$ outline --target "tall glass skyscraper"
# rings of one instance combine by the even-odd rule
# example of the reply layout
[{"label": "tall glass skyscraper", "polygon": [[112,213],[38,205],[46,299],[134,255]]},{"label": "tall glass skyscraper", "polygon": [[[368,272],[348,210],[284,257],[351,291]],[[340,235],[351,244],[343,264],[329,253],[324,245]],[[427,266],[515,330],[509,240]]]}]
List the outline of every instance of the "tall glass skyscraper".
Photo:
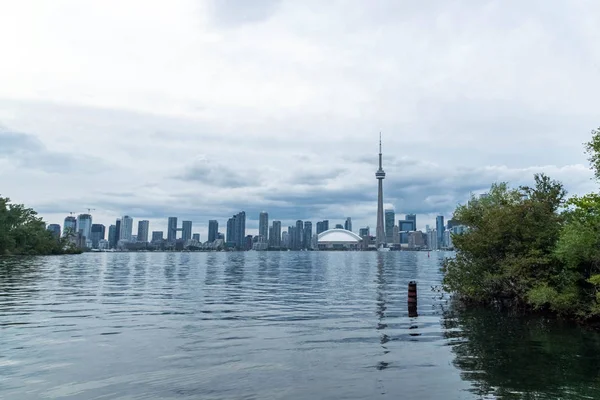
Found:
[{"label": "tall glass skyscraper", "polygon": [[167,238],[168,242],[173,242],[176,240],[177,232],[177,217],[169,217],[168,219]]},{"label": "tall glass skyscraper", "polygon": [[76,233],[77,231],[77,221],[76,217],[72,216],[67,216],[64,221],[63,232],[63,234],[65,234],[69,231],[73,232],[71,233]]},{"label": "tall glass skyscraper", "polygon": [[395,211],[392,209],[386,209],[384,213],[386,243],[393,243],[393,230],[395,222]]},{"label": "tall glass skyscraper", "polygon": [[444,219],[443,215],[440,215],[436,217],[436,230],[437,244],[437,248],[441,248],[444,247],[444,229],[445,231],[444,223]]},{"label": "tall glass skyscraper", "polygon": [[133,220],[134,219],[127,215],[122,218],[121,223],[120,235],[119,239],[122,240],[130,241],[132,238]]},{"label": "tall glass skyscraper", "polygon": [[77,226],[76,231],[78,232],[88,240],[91,240],[92,217],[90,214],[89,214],[80,214],[77,219]]},{"label": "tall glass skyscraper", "polygon": [[216,220],[209,220],[208,233],[208,242],[212,243],[213,242],[217,239],[218,233],[218,221]]},{"label": "tall glass skyscraper", "polygon": [[182,238],[184,242],[192,239],[192,221],[182,221]]},{"label": "tall glass skyscraper", "polygon": [[351,217],[347,217],[347,218],[344,225],[344,229],[350,231],[352,231],[352,222]]},{"label": "tall glass skyscraper", "polygon": [[405,220],[412,221],[413,221],[413,230],[415,231],[417,230],[417,226],[416,215],[414,214],[406,214],[405,219]]},{"label": "tall glass skyscraper", "polygon": [[138,222],[137,239],[138,242],[148,242],[149,232],[149,221],[147,220],[142,220]]},{"label": "tall glass skyscraper", "polygon": [[308,249],[312,249],[312,222],[308,221],[304,221],[303,236],[303,248]]},{"label": "tall glass skyscraper", "polygon": [[96,249],[99,247],[99,241],[105,239],[105,226],[102,224],[92,224],[91,231],[91,236],[90,238],[92,242],[92,247]]},{"label": "tall glass skyscraper", "polygon": [[259,234],[261,237],[262,242],[267,242],[268,240],[268,213],[264,211],[260,213],[259,218]]}]

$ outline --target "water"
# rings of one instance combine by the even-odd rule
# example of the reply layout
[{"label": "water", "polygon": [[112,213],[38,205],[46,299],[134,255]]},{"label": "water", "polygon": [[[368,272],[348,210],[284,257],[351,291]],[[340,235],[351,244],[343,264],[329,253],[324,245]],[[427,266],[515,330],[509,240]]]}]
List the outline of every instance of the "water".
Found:
[{"label": "water", "polygon": [[[241,253],[107,253],[57,257],[0,259],[0,399],[387,399],[491,399],[495,398],[552,399],[600,398],[600,335],[571,326],[537,318],[524,319],[482,310],[464,311],[450,304],[446,296],[435,290],[441,279],[438,265],[444,253],[389,252],[253,252]],[[409,317],[407,306],[407,283],[418,280],[419,298],[418,317]]]}]

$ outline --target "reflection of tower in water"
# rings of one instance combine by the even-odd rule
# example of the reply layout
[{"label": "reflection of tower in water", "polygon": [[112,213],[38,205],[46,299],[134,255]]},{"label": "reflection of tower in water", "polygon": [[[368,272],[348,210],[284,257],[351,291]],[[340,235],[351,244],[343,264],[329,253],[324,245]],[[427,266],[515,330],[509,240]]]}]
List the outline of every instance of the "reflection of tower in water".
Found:
[{"label": "reflection of tower in water", "polygon": [[[387,335],[385,331],[388,325],[385,323],[387,306],[387,283],[385,277],[384,254],[377,254],[377,269],[376,288],[377,292],[376,313],[378,317],[378,321],[376,329],[380,332],[380,344],[384,350],[383,354],[388,354],[390,351],[386,345],[390,340],[389,336]],[[380,361],[377,366],[377,369],[381,370],[386,369],[389,365],[389,363],[384,361]]]}]

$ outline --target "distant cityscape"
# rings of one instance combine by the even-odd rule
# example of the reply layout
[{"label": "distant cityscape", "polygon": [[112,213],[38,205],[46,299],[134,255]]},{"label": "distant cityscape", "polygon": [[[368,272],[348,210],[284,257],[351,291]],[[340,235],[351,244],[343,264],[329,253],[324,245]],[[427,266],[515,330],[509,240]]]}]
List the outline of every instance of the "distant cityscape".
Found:
[{"label": "distant cityscape", "polygon": [[275,219],[269,227],[269,214],[263,211],[259,215],[259,227],[257,235],[246,235],[246,214],[243,210],[227,220],[225,234],[219,231],[219,221],[209,219],[208,228],[208,237],[203,242],[199,233],[193,233],[192,221],[184,220],[179,227],[178,217],[168,217],[166,236],[164,231],[150,231],[149,220],[138,220],[137,234],[133,235],[134,219],[127,215],[116,219],[115,224],[109,226],[107,231],[105,225],[92,223],[91,209],[85,214],[67,216],[62,227],[58,224],[50,224],[47,228],[57,237],[65,236],[75,245],[85,250],[100,251],[229,251],[334,250],[453,250],[452,235],[464,233],[466,227],[451,219],[445,224],[443,215],[437,215],[435,227],[431,228],[427,224],[425,232],[417,229],[417,214],[406,214],[404,218],[396,221],[395,209],[383,209],[383,181],[386,175],[383,169],[381,134],[379,144],[379,168],[375,174],[378,182],[377,226],[373,237],[369,226],[360,229],[357,234],[353,232],[352,219],[348,216],[343,223],[330,228],[329,220],[317,221],[315,231],[311,221],[297,220],[294,225],[287,227],[287,231],[282,231],[282,222]]},{"label": "distant cityscape", "polygon": [[[224,250],[235,251],[262,250],[320,250],[332,248],[326,240],[320,242],[319,238],[324,232],[341,230],[353,232],[352,218],[348,217],[343,223],[330,227],[330,220],[318,221],[314,229],[312,221],[297,220],[295,224],[282,231],[282,222],[274,219],[269,226],[269,213],[261,212],[258,217],[259,226],[257,235],[246,235],[246,213],[242,210],[227,220],[225,233],[219,232],[219,221],[209,219],[208,228],[208,237],[202,241],[199,233],[193,233],[193,221],[183,220],[180,225],[177,217],[167,217],[167,231],[150,231],[150,222],[146,220],[137,221],[137,234],[133,234],[134,219],[128,215],[118,218],[107,230],[105,225],[92,223],[92,215],[87,213],[76,216],[67,216],[62,227],[58,224],[51,224],[46,228],[57,237],[67,236],[78,246],[84,249],[104,251],[110,250],[129,251],[149,250],[154,251],[219,251]],[[444,223],[444,215],[437,216],[435,227],[426,226],[425,232],[416,229],[417,219],[416,214],[406,214],[403,219],[396,220],[396,215],[394,209],[386,209],[384,213],[385,229],[385,244],[393,250],[427,250],[452,249],[452,235],[464,232],[464,227],[451,219]],[[358,238],[355,243],[340,243],[337,249],[376,250],[376,237],[371,235],[371,230],[369,226],[358,229]]]}]

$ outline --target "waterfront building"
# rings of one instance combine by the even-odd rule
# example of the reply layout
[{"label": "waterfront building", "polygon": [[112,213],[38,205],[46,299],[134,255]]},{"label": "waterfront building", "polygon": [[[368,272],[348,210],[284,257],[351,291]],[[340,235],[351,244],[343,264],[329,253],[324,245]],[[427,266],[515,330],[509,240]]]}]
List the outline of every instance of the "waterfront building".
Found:
[{"label": "waterfront building", "polygon": [[303,222],[302,220],[298,220],[296,221],[295,232],[295,250],[299,250],[303,248],[303,238],[304,240],[303,233]]},{"label": "waterfront building", "polygon": [[76,227],[77,232],[81,233],[81,236],[85,238],[84,240],[92,239],[91,238],[92,216],[89,214],[80,214],[77,219],[77,229]]},{"label": "waterfront building", "polygon": [[440,215],[436,217],[436,229],[437,235],[436,237],[438,249],[444,246],[444,233],[445,229],[444,224],[444,215]]},{"label": "waterfront building", "polygon": [[352,231],[352,222],[351,217],[347,217],[345,222],[344,225],[344,229],[349,230],[347,231]]},{"label": "waterfront building", "polygon": [[270,240],[270,246],[277,249],[281,247],[282,245],[281,240],[282,242],[281,221],[273,221],[272,227],[272,231],[271,231],[269,236]]},{"label": "waterfront building", "polygon": [[108,244],[109,248],[113,248],[114,247],[114,243],[116,243],[116,225],[112,224],[114,225],[110,225],[108,231]]},{"label": "waterfront building", "polygon": [[338,228],[329,230],[318,235],[317,249],[322,250],[356,250],[360,249],[362,240],[361,237],[354,233],[345,229],[336,229]]},{"label": "waterfront building", "polygon": [[245,229],[246,215],[244,211],[239,212],[241,213],[236,214],[228,220],[227,225],[227,242],[234,246],[239,250],[243,250],[245,247],[245,236],[246,238]]},{"label": "waterfront building", "polygon": [[396,244],[400,244],[401,243],[400,239],[400,235],[399,228],[397,225],[394,225],[393,230],[393,239],[392,243]]},{"label": "waterfront building", "polygon": [[169,217],[168,219],[167,234],[167,240],[170,244],[171,243],[175,242],[177,238],[177,231],[178,221],[177,217]]},{"label": "waterfront building", "polygon": [[106,232],[105,231],[105,226],[102,224],[92,224],[91,229],[91,247],[96,249],[99,248],[99,244],[100,240],[104,240]]},{"label": "waterfront building", "polygon": [[415,224],[414,226],[414,221],[406,219],[404,220],[398,220],[398,226],[400,231],[415,231],[416,229]]},{"label": "waterfront building", "polygon": [[413,227],[412,231],[416,231],[417,229],[417,224],[416,215],[414,214],[406,214],[405,216],[405,220],[414,222],[413,223]]},{"label": "waterfront building", "polygon": [[121,227],[119,240],[127,241],[131,241],[132,237],[133,223],[133,218],[127,215],[126,215],[122,218],[121,223]]},{"label": "waterfront building", "polygon": [[164,240],[163,231],[153,231],[152,234],[152,243],[161,242]]},{"label": "waterfront building", "polygon": [[259,234],[260,238],[259,240],[266,242],[268,242],[268,213],[264,211],[259,214]]},{"label": "waterfront building", "polygon": [[[378,182],[378,193],[377,214],[376,237],[376,247],[380,248],[379,247],[385,244],[386,240],[385,227],[384,217],[383,202],[383,181],[385,178],[385,173],[382,167],[382,151],[381,134],[380,132],[379,151],[379,168],[376,173],[376,178]],[[393,221],[392,224],[393,227]]]},{"label": "waterfront building", "polygon": [[49,224],[47,228],[46,229],[50,232],[51,232],[54,237],[58,239],[61,235],[61,228],[59,224]]},{"label": "waterfront building", "polygon": [[209,220],[208,233],[208,242],[211,243],[218,239],[218,221],[216,220]]},{"label": "waterfront building", "polygon": [[192,236],[192,240],[199,243],[200,241],[200,234],[198,233],[194,233]]},{"label": "waterfront building", "polygon": [[63,234],[67,234],[69,232],[76,233],[77,231],[77,221],[76,217],[72,216],[67,216],[64,221],[63,230]]},{"label": "waterfront building", "polygon": [[115,224],[116,228],[115,232],[116,234],[114,243],[110,243],[113,248],[117,248],[118,243],[120,239],[121,226],[121,222],[122,222],[120,218],[117,218]]},{"label": "waterfront building", "polygon": [[329,222],[328,220],[325,220],[317,222],[317,228],[316,226],[317,232],[317,234],[319,234],[328,230],[329,230]]},{"label": "waterfront building", "polygon": [[182,221],[182,229],[181,227],[182,235],[182,239],[184,243],[192,239],[192,221]]},{"label": "waterfront building", "polygon": [[312,222],[308,221],[304,221],[303,236],[303,248],[308,249],[313,249],[312,240],[313,233],[312,232]]},{"label": "waterfront building", "polygon": [[147,220],[142,220],[138,222],[137,239],[138,242],[148,242],[149,232],[149,221]]},{"label": "waterfront building", "polygon": [[395,224],[395,211],[392,209],[386,209],[384,213],[385,215],[385,227],[386,243],[393,243],[393,228]]}]

